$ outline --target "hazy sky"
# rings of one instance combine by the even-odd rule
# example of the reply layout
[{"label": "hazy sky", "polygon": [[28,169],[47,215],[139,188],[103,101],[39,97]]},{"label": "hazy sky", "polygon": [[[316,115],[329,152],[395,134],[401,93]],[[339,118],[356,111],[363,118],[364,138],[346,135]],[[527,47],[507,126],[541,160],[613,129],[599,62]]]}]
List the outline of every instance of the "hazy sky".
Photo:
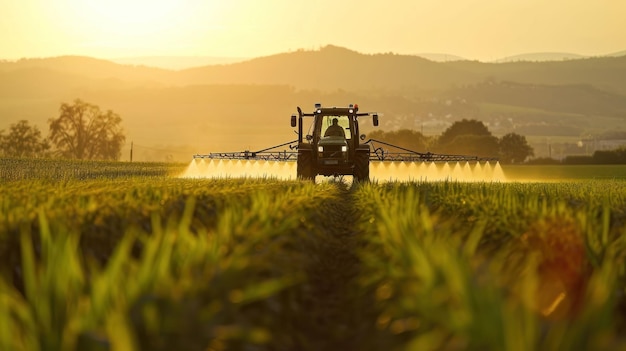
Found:
[{"label": "hazy sky", "polygon": [[300,49],[314,49],[330,44],[341,46],[363,53],[393,52],[401,54],[444,53],[462,56],[469,59],[488,60],[529,52],[568,52],[589,55],[600,55],[626,50],[626,0],[307,0],[0,0],[0,59],[55,56],[71,54],[107,58],[162,55],[187,56],[256,57]]}]

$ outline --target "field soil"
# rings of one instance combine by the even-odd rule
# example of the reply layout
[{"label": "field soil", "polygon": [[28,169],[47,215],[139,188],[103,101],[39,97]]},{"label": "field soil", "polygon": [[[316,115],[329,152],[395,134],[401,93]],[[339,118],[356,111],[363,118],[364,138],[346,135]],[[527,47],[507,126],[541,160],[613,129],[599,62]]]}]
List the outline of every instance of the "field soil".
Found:
[{"label": "field soil", "polygon": [[310,264],[304,268],[309,280],[299,288],[302,310],[308,312],[293,325],[306,341],[297,347],[300,349],[319,350],[371,350],[373,345],[364,343],[375,331],[376,314],[372,310],[373,298],[361,289],[358,280],[362,270],[358,250],[364,246],[363,233],[359,228],[362,218],[353,204],[355,198],[346,188],[346,184],[336,183],[339,191],[333,202],[323,206],[315,217],[320,231],[315,241],[309,243],[310,250],[304,254],[311,256]]}]

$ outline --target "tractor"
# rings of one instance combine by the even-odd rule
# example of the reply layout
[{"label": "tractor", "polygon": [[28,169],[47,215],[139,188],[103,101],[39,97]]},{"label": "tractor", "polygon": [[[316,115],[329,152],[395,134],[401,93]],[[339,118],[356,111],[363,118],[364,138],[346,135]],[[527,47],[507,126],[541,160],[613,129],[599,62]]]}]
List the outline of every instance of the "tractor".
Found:
[{"label": "tractor", "polygon": [[[372,116],[373,125],[378,127],[378,114],[360,112],[357,104],[346,107],[323,107],[319,104],[315,104],[315,110],[311,113],[305,113],[297,106],[298,115],[291,115],[291,127],[298,127],[297,154],[297,178],[314,180],[317,175],[329,176],[352,175],[355,181],[369,181],[370,144],[365,143],[365,134],[359,134],[359,118]],[[304,117],[313,119],[309,132],[304,137],[303,124]]]}]

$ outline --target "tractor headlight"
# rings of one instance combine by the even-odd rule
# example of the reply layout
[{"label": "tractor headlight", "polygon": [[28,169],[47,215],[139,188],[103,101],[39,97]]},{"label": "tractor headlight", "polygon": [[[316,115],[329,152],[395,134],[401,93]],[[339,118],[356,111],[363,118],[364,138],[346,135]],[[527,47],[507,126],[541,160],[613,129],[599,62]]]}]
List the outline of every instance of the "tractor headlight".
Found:
[{"label": "tractor headlight", "polygon": [[324,151],[323,146],[318,146],[318,152],[322,153]]},{"label": "tractor headlight", "polygon": [[347,146],[342,146],[341,149],[342,152],[347,152]]}]

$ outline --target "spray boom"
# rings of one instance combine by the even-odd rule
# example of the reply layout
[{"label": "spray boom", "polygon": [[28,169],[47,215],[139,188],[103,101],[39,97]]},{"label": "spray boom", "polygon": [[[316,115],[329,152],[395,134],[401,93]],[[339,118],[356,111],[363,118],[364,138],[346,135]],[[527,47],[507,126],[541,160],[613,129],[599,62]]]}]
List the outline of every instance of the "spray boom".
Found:
[{"label": "spray boom", "polygon": [[[378,113],[360,112],[357,104],[351,104],[346,107],[324,107],[317,102],[312,113],[305,113],[297,106],[297,114],[291,115],[290,125],[297,128],[298,139],[256,151],[220,152],[193,155],[194,159],[257,161],[280,162],[296,162],[296,177],[303,179],[314,179],[318,175],[329,176],[352,175],[356,181],[368,181],[370,176],[370,163],[375,170],[379,164],[390,165],[388,163],[420,165],[419,172],[424,172],[423,165],[446,164],[452,163],[497,164],[498,158],[463,155],[439,154],[428,152],[419,152],[378,140],[372,139],[362,142],[366,135],[359,135],[359,119],[371,115],[373,126],[379,126]],[[304,118],[312,118],[312,133],[305,136],[303,130]]]}]

